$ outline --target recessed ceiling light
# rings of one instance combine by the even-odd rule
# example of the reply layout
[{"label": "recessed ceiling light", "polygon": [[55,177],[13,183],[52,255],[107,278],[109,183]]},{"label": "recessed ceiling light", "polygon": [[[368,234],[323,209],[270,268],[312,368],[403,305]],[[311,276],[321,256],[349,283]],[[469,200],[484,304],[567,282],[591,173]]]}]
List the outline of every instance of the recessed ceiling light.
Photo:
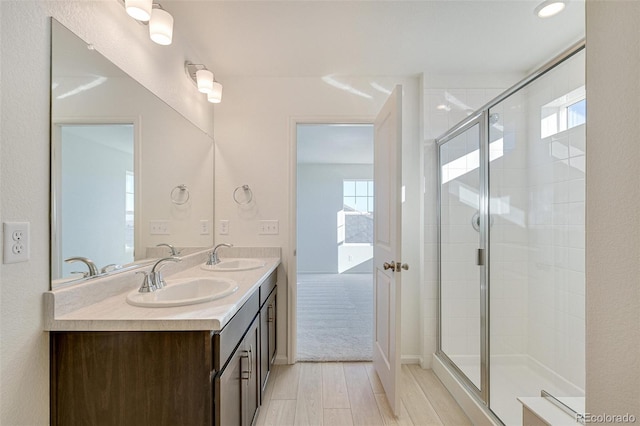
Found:
[{"label": "recessed ceiling light", "polygon": [[543,18],[547,18],[555,15],[559,13],[566,8],[566,1],[558,0],[546,0],[541,3],[535,8],[535,12],[538,17]]}]

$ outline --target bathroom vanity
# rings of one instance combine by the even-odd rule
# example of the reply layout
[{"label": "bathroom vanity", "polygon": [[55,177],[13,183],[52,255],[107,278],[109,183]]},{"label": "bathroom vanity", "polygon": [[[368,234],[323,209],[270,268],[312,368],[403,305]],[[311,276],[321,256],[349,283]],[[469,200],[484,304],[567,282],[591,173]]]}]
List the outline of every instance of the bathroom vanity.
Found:
[{"label": "bathroom vanity", "polygon": [[[255,420],[276,354],[276,307],[278,259],[265,259],[265,266],[251,271],[217,273],[237,281],[239,290],[224,298],[194,305],[165,308],[146,308],[131,306],[124,302],[131,286],[120,285],[126,289],[96,302],[74,309],[73,301],[89,294],[86,288],[59,290],[45,293],[46,321],[51,338],[51,425],[95,424],[132,425],[251,425]],[[189,276],[205,276],[212,273],[195,266],[168,276],[166,282]]]}]

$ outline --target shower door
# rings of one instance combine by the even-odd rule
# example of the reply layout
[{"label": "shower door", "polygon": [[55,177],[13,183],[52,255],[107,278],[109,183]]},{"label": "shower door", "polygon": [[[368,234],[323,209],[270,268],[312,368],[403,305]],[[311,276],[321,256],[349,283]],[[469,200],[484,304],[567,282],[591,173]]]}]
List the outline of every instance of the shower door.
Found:
[{"label": "shower door", "polygon": [[472,117],[444,138],[438,141],[439,187],[439,232],[440,316],[439,355],[450,363],[466,383],[486,402],[488,394],[486,385],[487,371],[483,354],[486,350],[485,310],[486,258],[486,239],[485,224],[486,198],[483,193],[485,178],[485,152],[482,141],[485,130],[485,114],[481,113]]}]

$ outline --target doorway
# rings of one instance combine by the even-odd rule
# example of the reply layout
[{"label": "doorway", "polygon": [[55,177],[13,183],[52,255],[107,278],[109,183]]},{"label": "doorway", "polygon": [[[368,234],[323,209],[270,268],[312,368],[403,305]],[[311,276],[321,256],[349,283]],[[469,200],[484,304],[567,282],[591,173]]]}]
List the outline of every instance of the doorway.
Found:
[{"label": "doorway", "polygon": [[[52,222],[52,276],[54,280],[72,277],[78,267],[63,260],[75,256],[89,257],[98,265],[125,265],[134,262],[135,232],[135,150],[135,122],[112,123],[70,122],[66,123],[55,123],[53,127],[52,188],[53,195]],[[95,241],[103,242],[96,246]]]},{"label": "doorway", "polygon": [[298,124],[296,128],[297,153],[296,172],[297,199],[296,204],[297,228],[296,254],[297,316],[297,360],[302,361],[368,361],[372,360],[373,306],[373,216],[374,212],[373,183],[373,144],[374,130],[372,124],[328,123]]}]

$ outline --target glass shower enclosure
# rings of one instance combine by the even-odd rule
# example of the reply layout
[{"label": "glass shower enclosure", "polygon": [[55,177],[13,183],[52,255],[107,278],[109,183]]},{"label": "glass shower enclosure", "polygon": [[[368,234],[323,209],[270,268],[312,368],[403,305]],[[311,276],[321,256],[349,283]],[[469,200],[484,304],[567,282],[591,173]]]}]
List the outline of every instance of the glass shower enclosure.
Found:
[{"label": "glass shower enclosure", "polygon": [[584,412],[585,354],[585,319],[584,234],[586,97],[584,75],[584,46],[581,42],[499,97],[437,140],[439,177],[438,190],[439,317],[438,356],[466,387],[497,420],[509,425],[522,424],[522,409],[517,397],[541,396],[543,391],[578,412]]}]

